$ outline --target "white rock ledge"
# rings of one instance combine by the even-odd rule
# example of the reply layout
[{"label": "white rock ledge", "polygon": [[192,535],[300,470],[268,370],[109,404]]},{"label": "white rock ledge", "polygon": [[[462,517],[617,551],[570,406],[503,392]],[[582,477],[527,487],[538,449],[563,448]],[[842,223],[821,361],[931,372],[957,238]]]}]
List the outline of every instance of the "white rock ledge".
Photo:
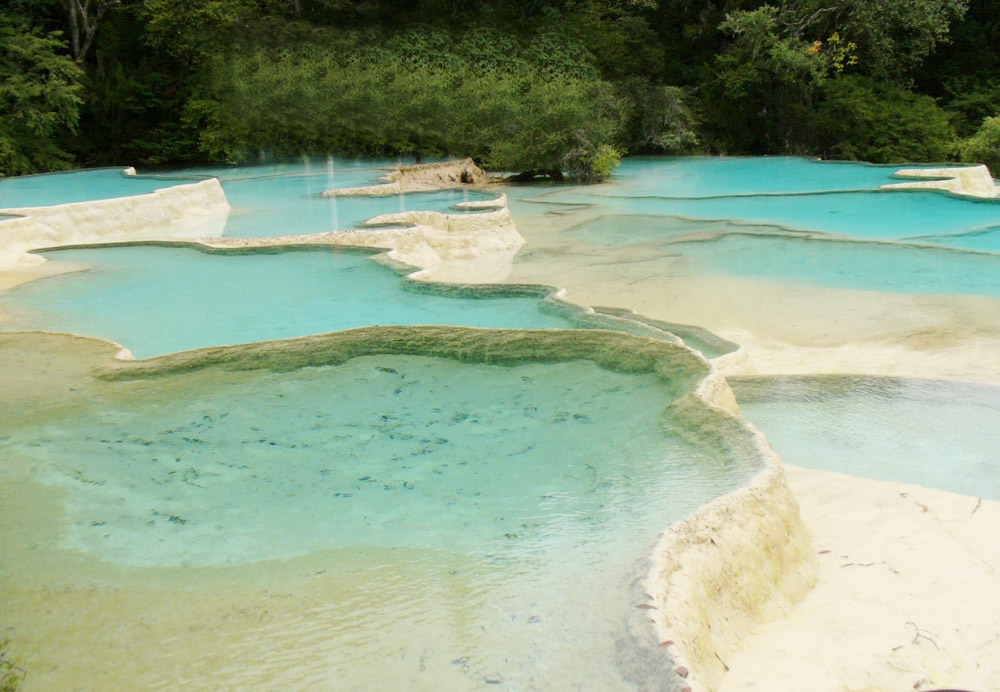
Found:
[{"label": "white rock ledge", "polygon": [[[661,646],[670,652],[693,692],[711,692],[718,689],[728,669],[725,660],[738,651],[743,641],[757,625],[786,617],[816,583],[818,569],[811,535],[801,521],[798,504],[786,481],[783,465],[762,434],[739,416],[735,400],[724,378],[715,370],[701,382],[695,395],[719,410],[715,430],[707,430],[707,421],[692,419],[693,430],[719,438],[750,434],[749,444],[756,448],[766,464],[746,486],[710,502],[668,528],[658,539],[644,587],[653,600],[652,620]],[[685,426],[683,399],[671,408],[679,425]]]},{"label": "white rock ledge", "polygon": [[69,245],[95,244],[168,237],[173,238],[222,234],[230,207],[219,181],[215,178],[194,183],[173,186],[141,195],[40,207],[1,209],[0,213],[17,217],[0,221],[0,270],[33,265],[44,261],[41,257],[29,253],[33,250]]},{"label": "white rock ledge", "polygon": [[881,189],[932,189],[941,190],[961,195],[991,199],[1000,197],[1000,187],[995,182],[986,166],[981,165],[970,167],[956,167],[925,169],[900,169],[893,176],[911,178],[933,178],[937,180],[929,180],[882,185]]}]

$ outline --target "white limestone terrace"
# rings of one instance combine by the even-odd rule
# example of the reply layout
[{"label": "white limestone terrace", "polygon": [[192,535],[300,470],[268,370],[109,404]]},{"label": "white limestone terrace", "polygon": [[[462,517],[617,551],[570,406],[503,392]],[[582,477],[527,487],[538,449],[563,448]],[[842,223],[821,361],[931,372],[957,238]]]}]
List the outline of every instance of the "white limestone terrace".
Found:
[{"label": "white limestone terrace", "polygon": [[45,261],[41,256],[31,254],[32,250],[67,245],[91,244],[165,238],[185,238],[221,234],[231,207],[219,182],[213,179],[168,187],[146,194],[99,200],[38,207],[0,209],[0,215],[15,217],[0,221],[0,270],[31,267]]},{"label": "white limestone terrace", "polygon": [[[13,217],[0,222],[0,270],[34,269],[45,260],[31,251],[62,246],[170,239],[192,239],[213,247],[269,247],[300,244],[357,245],[385,249],[389,259],[420,268],[419,278],[429,278],[448,264],[456,265],[447,272],[450,281],[500,281],[509,274],[512,257],[524,243],[506,207],[506,196],[460,203],[456,207],[466,210],[485,210],[476,214],[449,214],[426,212],[408,212],[378,216],[365,223],[366,230],[336,230],[320,233],[259,238],[221,238],[230,207],[218,179],[173,186],[147,194],[43,207],[2,209],[0,214]],[[469,160],[406,167],[394,172],[406,189],[445,189],[466,179],[482,184],[486,175]]]},{"label": "white limestone terrace", "polygon": [[[731,391],[715,367],[694,351],[689,351],[705,371],[693,399],[710,405],[713,424],[692,420],[691,430],[710,435],[715,442],[740,439],[759,448],[766,465],[744,488],[719,498],[668,529],[655,548],[644,587],[652,603],[638,604],[639,636],[655,637],[647,619],[650,614],[662,641],[669,641],[682,683],[694,689],[715,689],[722,673],[721,660],[731,654],[752,626],[781,614],[805,595],[814,580],[816,566],[810,536],[799,520],[798,506],[785,480],[781,462],[758,433],[741,419]],[[268,238],[210,238],[197,231],[209,227],[222,231],[229,206],[218,180],[212,179],[137,196],[32,209],[3,210],[19,217],[0,222],[0,271],[42,262],[31,250],[69,245],[181,238],[213,247],[262,247],[307,244],[360,245],[386,249],[388,258],[420,268],[414,278],[462,281],[461,266],[470,267],[477,282],[501,277],[510,258],[524,242],[502,198],[471,204],[495,210],[477,214],[447,214],[415,211],[376,216],[358,230]],[[427,174],[461,186],[464,161],[456,174],[440,163],[419,168],[413,176],[404,171],[391,183],[428,185]],[[683,420],[685,405],[675,412]],[[483,259],[495,269],[483,269]]]},{"label": "white limestone terrace", "polygon": [[917,169],[901,169],[895,173],[893,177],[910,178],[928,178],[933,179],[882,185],[881,189],[930,189],[947,191],[955,194],[989,199],[1000,198],[1000,185],[997,185],[986,165],[977,166]]}]

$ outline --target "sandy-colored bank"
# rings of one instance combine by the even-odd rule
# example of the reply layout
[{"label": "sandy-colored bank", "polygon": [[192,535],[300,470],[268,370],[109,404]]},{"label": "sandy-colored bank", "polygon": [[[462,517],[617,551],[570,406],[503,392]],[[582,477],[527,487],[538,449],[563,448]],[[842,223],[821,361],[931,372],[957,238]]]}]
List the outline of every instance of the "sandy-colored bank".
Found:
[{"label": "sandy-colored bank", "polygon": [[820,571],[818,583],[785,619],[758,626],[743,642],[741,650],[726,662],[730,670],[719,689],[724,692],[855,692],[948,689],[986,692],[1000,687],[1000,503],[921,487],[867,480],[845,475],[786,466],[786,478],[799,500],[801,516],[814,537]]}]

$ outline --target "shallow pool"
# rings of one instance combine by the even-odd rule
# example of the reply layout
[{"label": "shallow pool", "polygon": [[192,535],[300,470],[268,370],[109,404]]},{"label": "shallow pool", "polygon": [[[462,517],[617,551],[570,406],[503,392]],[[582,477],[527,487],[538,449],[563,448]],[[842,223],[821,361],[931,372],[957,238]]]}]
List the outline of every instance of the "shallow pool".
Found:
[{"label": "shallow pool", "polygon": [[44,253],[48,259],[72,264],[82,270],[26,284],[0,294],[0,302],[8,318],[0,323],[4,331],[40,329],[98,336],[125,345],[137,358],[207,346],[285,338],[379,324],[445,324],[482,327],[571,328],[577,325],[568,318],[544,308],[540,298],[498,294],[482,297],[439,294],[407,284],[399,274],[371,260],[370,254],[317,247],[281,252],[207,252],[190,247],[126,246],[122,247],[62,250]]},{"label": "shallow pool", "polygon": [[873,291],[918,294],[961,294],[1000,297],[1000,254],[963,252],[959,250],[874,243],[845,242],[782,236],[740,234],[727,235],[710,241],[677,243],[668,247],[683,254],[686,260],[685,270],[692,275],[719,274],[777,281],[785,283]]},{"label": "shallow pool", "polygon": [[121,168],[108,168],[29,176],[0,178],[0,208],[36,207],[144,194],[177,184],[175,180],[159,180],[125,175]]},{"label": "shallow pool", "polygon": [[804,377],[739,378],[732,381],[743,416],[762,430],[785,462],[813,469],[835,471],[877,480],[902,482],[1000,501],[1000,459],[997,455],[997,432],[1000,428],[1000,387],[943,381],[863,377]]},{"label": "shallow pool", "polygon": [[[684,442],[668,433],[665,406],[678,393],[654,375],[614,373],[586,361],[498,366],[416,356],[368,356],[339,365],[272,371],[204,370],[132,381],[77,385],[89,393],[6,418],[0,423],[3,485],[8,508],[49,488],[59,498],[57,509],[37,500],[29,534],[10,537],[18,567],[0,576],[5,611],[24,641],[56,636],[40,659],[60,662],[37,676],[52,683],[95,670],[91,655],[108,643],[146,652],[131,663],[97,666],[104,681],[117,681],[127,672],[130,685],[205,688],[268,684],[280,687],[396,689],[559,688],[624,689],[650,678],[676,688],[666,656],[639,668],[627,622],[636,605],[632,580],[642,572],[639,562],[662,527],[743,483],[759,464],[755,457]],[[33,532],[56,523],[59,540],[33,547]],[[52,618],[30,619],[27,605],[46,597]],[[76,651],[71,643],[94,627],[108,633]],[[71,594],[88,589],[96,610],[78,603]]]},{"label": "shallow pool", "polygon": [[[333,180],[324,175],[314,176],[294,176],[266,177],[228,181],[221,183],[232,208],[222,235],[233,237],[261,237],[318,233],[353,228],[373,217],[381,214],[417,210],[436,211],[450,213],[466,213],[451,208],[459,202],[487,199],[493,196],[482,192],[463,190],[451,190],[371,197],[320,197],[319,193],[336,187],[347,187],[339,180]],[[373,179],[359,184],[378,184]]]},{"label": "shallow pool", "polygon": [[[651,195],[667,197],[703,197],[745,194],[769,194],[876,189],[882,185],[905,181],[892,175],[902,166],[890,165],[876,165],[859,162],[833,162],[797,157],[632,157],[624,160],[614,173],[615,194],[634,196]],[[907,164],[910,169],[924,166]]]}]

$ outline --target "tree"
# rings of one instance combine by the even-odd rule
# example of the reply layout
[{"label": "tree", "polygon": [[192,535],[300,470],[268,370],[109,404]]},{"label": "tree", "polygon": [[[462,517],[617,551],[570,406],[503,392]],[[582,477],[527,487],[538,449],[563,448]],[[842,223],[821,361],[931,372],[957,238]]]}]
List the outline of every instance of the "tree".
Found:
[{"label": "tree", "polygon": [[15,18],[0,16],[0,175],[16,175],[68,167],[70,157],[57,144],[57,137],[65,131],[74,132],[79,118],[82,71],[72,59],[62,53],[67,47],[57,34],[43,35],[40,30],[27,27],[25,23]]},{"label": "tree", "polygon": [[942,43],[947,42],[952,23],[963,16],[968,7],[968,0],[786,0],[782,6],[781,20],[790,35],[807,40],[823,40],[836,33],[857,46],[859,70],[883,80],[906,84],[912,70],[917,67]]},{"label": "tree", "polygon": [[717,148],[758,153],[788,153],[803,150],[809,134],[803,130],[818,87],[828,71],[828,61],[814,44],[784,33],[779,8],[766,5],[752,11],[740,11],[729,14],[719,28],[735,37],[733,43],[716,60],[718,78],[706,85],[702,93],[704,109],[715,131]]},{"label": "tree", "polygon": [[84,62],[94,39],[98,24],[108,9],[120,3],[120,0],[58,0],[66,12],[68,21],[71,53],[76,61],[80,63]]}]

